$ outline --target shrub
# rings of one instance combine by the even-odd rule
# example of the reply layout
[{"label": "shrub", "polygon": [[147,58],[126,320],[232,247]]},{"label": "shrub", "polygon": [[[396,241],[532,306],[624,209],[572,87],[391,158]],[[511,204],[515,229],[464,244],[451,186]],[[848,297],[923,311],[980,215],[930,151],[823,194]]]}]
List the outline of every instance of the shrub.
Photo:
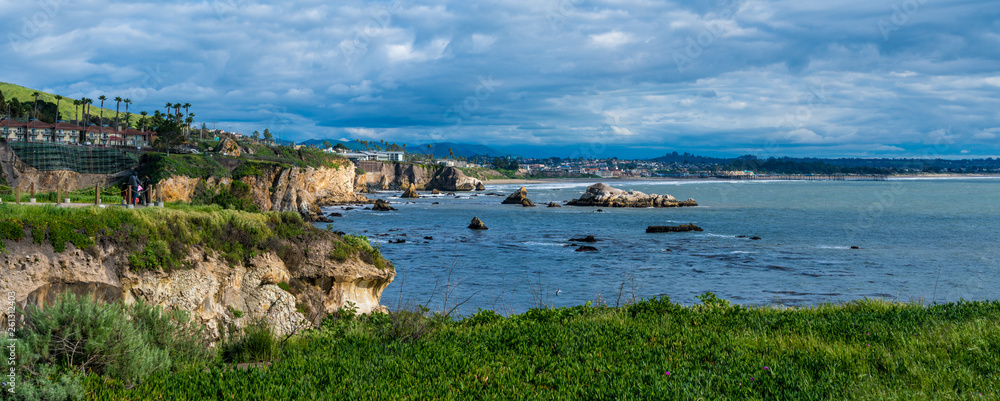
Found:
[{"label": "shrub", "polygon": [[261,319],[245,327],[240,333],[233,327],[229,328],[226,340],[221,346],[221,354],[224,362],[233,363],[261,362],[270,361],[278,352],[278,341],[266,319]]}]

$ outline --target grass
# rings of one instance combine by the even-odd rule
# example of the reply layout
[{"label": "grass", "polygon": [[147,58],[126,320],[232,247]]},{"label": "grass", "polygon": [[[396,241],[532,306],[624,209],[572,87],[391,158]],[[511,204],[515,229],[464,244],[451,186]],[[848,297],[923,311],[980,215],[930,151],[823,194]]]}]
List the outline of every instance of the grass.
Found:
[{"label": "grass", "polygon": [[315,228],[296,213],[252,213],[212,206],[171,205],[167,208],[151,208],[135,209],[90,207],[82,208],[62,208],[51,206],[21,206],[4,203],[0,208],[0,252],[6,248],[2,240],[19,241],[29,238],[39,244],[50,243],[56,252],[63,252],[69,242],[79,249],[87,249],[98,244],[108,244],[127,252],[130,267],[137,271],[162,269],[167,271],[189,267],[182,262],[189,254],[192,247],[204,247],[233,264],[241,263],[262,252],[274,252],[291,267],[301,260],[302,250],[311,241],[328,240],[351,251],[346,257],[360,259],[381,268],[391,268],[391,264],[384,260],[377,248],[359,246],[361,240],[356,238],[343,239],[335,233]]},{"label": "grass", "polygon": [[[16,97],[22,103],[34,104],[34,98],[32,95],[36,90],[9,83],[0,82],[0,90],[8,101]],[[78,108],[73,105],[73,99],[64,96],[61,102],[59,102],[60,117],[64,120],[68,121],[72,119],[75,120],[78,113],[82,119],[83,114],[82,107]],[[55,94],[51,94],[38,90],[40,92],[39,101],[45,101],[56,104]],[[100,102],[95,96],[94,104],[90,108],[90,115],[99,116],[101,113]],[[116,114],[114,109],[104,108],[104,114],[105,118],[112,117]],[[129,108],[132,113],[134,122],[139,116],[135,108]],[[120,119],[124,120],[124,105],[122,105],[119,113]],[[110,100],[113,96],[104,104],[114,106],[115,102]]]},{"label": "grass", "polygon": [[[63,192],[62,195],[63,199],[70,198],[72,203],[93,203],[95,200],[95,188],[88,188],[75,191]],[[118,188],[110,187],[101,189],[101,199],[102,203],[110,203],[115,204],[122,203],[123,197]],[[14,190],[10,187],[0,185],[0,200],[5,203],[15,203],[16,197]],[[35,194],[36,201],[40,203],[56,203],[57,199],[57,192],[39,192]],[[30,191],[21,191],[21,202],[28,202],[30,197]]]},{"label": "grass", "polygon": [[507,318],[487,310],[456,321],[402,310],[391,314],[326,320],[321,328],[296,337],[267,367],[235,370],[224,366],[155,376],[131,389],[113,379],[91,379],[88,394],[97,399],[201,399],[223,394],[236,399],[638,399],[899,399],[996,399],[1000,394],[1000,302],[966,302],[927,306],[871,300],[798,309],[737,307],[706,293],[701,304],[686,307],[659,298],[619,308],[588,305],[555,309],[533,309]]}]

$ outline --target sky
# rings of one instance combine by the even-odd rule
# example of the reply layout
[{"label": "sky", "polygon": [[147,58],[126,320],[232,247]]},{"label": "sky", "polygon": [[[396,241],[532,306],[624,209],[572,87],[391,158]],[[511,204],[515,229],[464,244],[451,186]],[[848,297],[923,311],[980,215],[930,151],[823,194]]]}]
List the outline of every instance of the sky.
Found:
[{"label": "sky", "polygon": [[0,53],[0,80],[73,98],[130,97],[136,110],[162,110],[166,102],[191,103],[196,122],[247,133],[267,128],[286,139],[383,140],[414,145],[435,142],[477,143],[530,156],[593,157],[653,157],[675,151],[717,156],[914,157],[968,158],[1000,156],[1000,10],[995,1],[897,0],[847,0],[835,2],[776,0],[689,1],[595,0],[286,1],[279,4],[247,0],[175,1],[55,0],[0,0],[0,14],[6,17]]}]

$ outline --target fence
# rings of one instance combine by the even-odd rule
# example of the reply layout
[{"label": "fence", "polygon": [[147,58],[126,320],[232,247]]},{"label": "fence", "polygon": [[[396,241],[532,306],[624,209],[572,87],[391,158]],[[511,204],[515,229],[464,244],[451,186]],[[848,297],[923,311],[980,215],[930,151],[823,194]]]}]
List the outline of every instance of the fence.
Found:
[{"label": "fence", "polygon": [[26,164],[40,171],[68,170],[84,174],[111,174],[137,167],[139,160],[139,154],[134,152],[128,152],[118,149],[39,142],[31,142],[11,141],[7,143],[18,158]]}]

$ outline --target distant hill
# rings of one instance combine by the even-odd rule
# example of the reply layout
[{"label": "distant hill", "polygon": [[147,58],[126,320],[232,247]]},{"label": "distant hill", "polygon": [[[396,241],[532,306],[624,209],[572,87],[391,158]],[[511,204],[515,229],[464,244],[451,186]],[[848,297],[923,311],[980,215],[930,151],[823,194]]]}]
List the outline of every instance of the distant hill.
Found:
[{"label": "distant hill", "polygon": [[426,154],[430,153],[439,158],[449,157],[449,149],[452,149],[455,157],[469,157],[477,155],[484,155],[499,156],[505,154],[487,146],[482,145],[459,143],[444,142],[442,143],[423,144],[413,148],[408,148],[409,152]]},{"label": "distant hill", "polygon": [[[55,94],[40,91],[9,83],[0,82],[0,93],[2,93],[7,101],[16,98],[19,102],[33,104],[34,100],[33,93],[37,91],[42,94],[38,98],[41,110],[41,102],[46,102],[56,104]],[[76,119],[77,108],[73,104],[74,99],[67,97],[65,96],[59,104],[60,117],[64,120]],[[91,115],[100,115],[100,101],[95,98],[94,103],[91,107]],[[104,108],[104,117],[114,116],[114,109]],[[133,115],[138,115],[140,109],[134,104],[129,108]],[[114,106],[113,96],[109,96],[109,100],[105,101],[106,106],[109,104]],[[124,116],[124,104],[120,110],[120,115]],[[6,107],[4,107],[1,114],[6,114]],[[82,108],[78,110],[82,117]],[[146,111],[152,113],[151,109],[147,108]]]},{"label": "distant hill", "polygon": [[662,163],[674,163],[697,164],[727,164],[736,159],[730,158],[717,158],[694,155],[686,152],[681,154],[675,151],[667,155],[655,158],[652,160]]}]

